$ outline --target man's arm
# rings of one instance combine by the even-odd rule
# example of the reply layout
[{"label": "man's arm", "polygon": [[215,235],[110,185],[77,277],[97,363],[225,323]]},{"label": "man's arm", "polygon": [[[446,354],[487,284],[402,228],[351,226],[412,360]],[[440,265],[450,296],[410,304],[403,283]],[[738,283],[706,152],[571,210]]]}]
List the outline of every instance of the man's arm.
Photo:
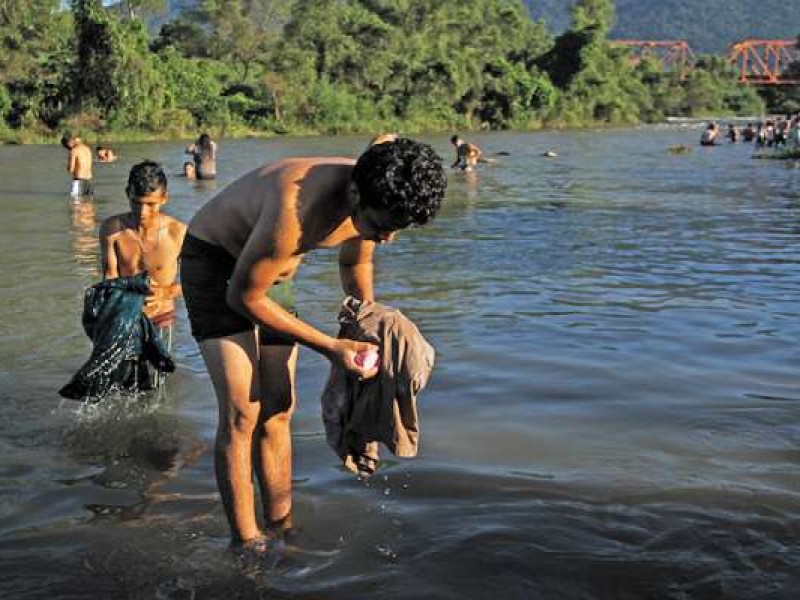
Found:
[{"label": "man's arm", "polygon": [[100,228],[99,237],[99,242],[101,253],[101,266],[103,279],[113,279],[119,277],[118,262],[112,234],[117,232],[117,228],[112,224],[112,218],[103,221]]},{"label": "man's arm", "polygon": [[[256,323],[288,336],[326,356],[332,353],[335,340],[292,315],[267,296],[268,291],[281,275],[295,266],[297,260],[296,251],[300,244],[302,230],[295,211],[285,208],[279,215],[270,217],[263,216],[255,226],[237,261],[229,283],[226,300],[230,307]],[[281,200],[284,208],[295,204],[290,195],[298,190],[283,191],[288,196]]]},{"label": "man's arm", "polygon": [[69,153],[67,167],[67,172],[72,175],[76,172],[77,162],[77,153],[75,148],[70,148]]},{"label": "man's arm", "polygon": [[339,268],[342,287],[345,294],[352,296],[365,301],[374,301],[374,293],[373,280],[374,274],[373,257],[375,246],[375,242],[358,239],[345,241],[340,247],[339,262]]},{"label": "man's arm", "polygon": [[[173,222],[176,246],[178,249],[178,255],[176,258],[176,263],[180,263],[180,250],[183,245],[188,226],[184,223],[175,219]],[[171,285],[171,297],[176,298],[182,296],[182,284],[176,281]],[[178,269],[178,274],[180,273],[180,269]]]},{"label": "man's arm", "polygon": [[365,378],[372,377],[377,373],[377,369],[366,370],[355,363],[356,353],[375,349],[375,345],[369,343],[331,337],[291,314],[267,296],[267,292],[282,274],[296,265],[296,249],[300,246],[301,228],[294,211],[286,210],[271,223],[261,222],[257,224],[238,259],[231,278],[225,300],[230,307],[257,324],[263,325],[300,343],[340,363],[349,371]]}]

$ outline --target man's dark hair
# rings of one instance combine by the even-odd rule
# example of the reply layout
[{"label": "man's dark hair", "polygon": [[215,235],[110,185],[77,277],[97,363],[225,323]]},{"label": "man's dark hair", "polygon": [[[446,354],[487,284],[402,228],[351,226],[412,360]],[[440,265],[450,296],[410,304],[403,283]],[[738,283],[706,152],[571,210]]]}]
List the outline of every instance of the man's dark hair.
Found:
[{"label": "man's dark hair", "polygon": [[398,230],[413,225],[423,225],[435,216],[439,209],[445,194],[447,179],[442,163],[442,159],[429,145],[404,138],[372,146],[360,156],[353,171],[352,178],[357,188],[362,206],[382,210],[388,210]]},{"label": "man's dark hair", "polygon": [[62,136],[60,142],[63,147],[67,149],[71,149],[69,147],[69,143],[73,138],[74,136],[69,132],[65,132]]},{"label": "man's dark hair", "polygon": [[129,198],[142,198],[162,188],[166,191],[167,187],[167,178],[162,168],[157,162],[146,160],[133,166],[130,172],[126,189],[127,194]]},{"label": "man's dark hair", "polygon": [[451,144],[456,144],[459,140],[460,139],[458,135],[454,135],[450,138]]}]

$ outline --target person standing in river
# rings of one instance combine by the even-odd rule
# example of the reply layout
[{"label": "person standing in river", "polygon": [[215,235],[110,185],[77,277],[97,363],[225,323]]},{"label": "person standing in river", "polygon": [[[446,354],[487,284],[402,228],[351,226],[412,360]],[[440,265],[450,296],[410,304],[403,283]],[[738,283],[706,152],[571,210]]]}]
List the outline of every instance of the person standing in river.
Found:
[{"label": "person standing in river", "polygon": [[364,300],[373,300],[373,254],[377,244],[391,241],[400,229],[427,224],[438,212],[448,183],[440,158],[430,146],[403,137],[370,146],[357,160],[340,157],[310,157],[279,160],[242,176],[202,207],[191,221],[181,255],[181,278],[193,336],[198,342],[218,399],[219,419],[215,444],[215,473],[234,546],[263,550],[265,538],[257,517],[253,477],[260,487],[266,528],[279,532],[291,528],[292,496],[291,418],[295,405],[295,369],[298,343],[320,353],[359,378],[371,378],[378,370],[361,365],[357,354],[376,350],[372,343],[332,337],[297,317],[288,287],[306,253],[321,248],[339,247],[339,269],[343,293]]},{"label": "person standing in river", "polygon": [[67,166],[67,172],[71,175],[70,196],[71,200],[79,200],[93,195],[93,158],[91,149],[80,138],[66,132],[61,139],[61,145],[69,151]]},{"label": "person standing in river", "polygon": [[130,211],[109,217],[101,223],[99,237],[103,275],[103,279],[132,276],[147,271],[151,293],[145,303],[144,312],[156,326],[165,327],[173,323],[175,312],[175,299],[181,295],[181,286],[176,280],[178,273],[178,259],[186,231],[186,224],[160,211],[168,199],[166,175],[159,164],[151,161],[144,161],[132,167],[127,184],[126,191],[130,205]]},{"label": "person standing in river", "polygon": [[195,165],[195,178],[199,180],[212,180],[216,178],[217,168],[216,162],[217,158],[217,143],[213,141],[207,133],[202,133],[195,143],[190,145],[185,152],[192,155]]}]

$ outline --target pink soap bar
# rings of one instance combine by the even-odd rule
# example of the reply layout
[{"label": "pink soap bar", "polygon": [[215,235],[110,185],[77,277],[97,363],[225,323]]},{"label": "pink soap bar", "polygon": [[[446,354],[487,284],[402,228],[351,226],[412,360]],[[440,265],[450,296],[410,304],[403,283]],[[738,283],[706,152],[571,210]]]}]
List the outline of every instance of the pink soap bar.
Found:
[{"label": "pink soap bar", "polygon": [[378,365],[379,357],[378,353],[374,351],[362,351],[357,353],[354,360],[357,365],[367,370],[371,370]]}]

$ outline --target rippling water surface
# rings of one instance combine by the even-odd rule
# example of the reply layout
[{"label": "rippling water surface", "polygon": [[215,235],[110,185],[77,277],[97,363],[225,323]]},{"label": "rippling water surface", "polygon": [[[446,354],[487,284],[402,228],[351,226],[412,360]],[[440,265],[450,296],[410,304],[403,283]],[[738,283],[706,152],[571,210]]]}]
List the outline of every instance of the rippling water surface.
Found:
[{"label": "rippling water surface", "polygon": [[[79,325],[83,289],[97,279],[97,224],[101,218],[127,209],[123,188],[129,166],[145,157],[162,161],[171,173],[169,213],[187,220],[201,204],[236,176],[282,155],[358,154],[365,137],[221,141],[220,181],[193,183],[178,177],[183,159],[181,143],[120,145],[121,162],[97,167],[97,200],[74,207],[65,200],[64,151],[56,147],[0,147],[0,481],[0,595],[5,598],[371,598],[795,598],[800,584],[800,405],[798,293],[800,281],[800,169],[796,163],[750,160],[750,147],[695,148],[689,155],[669,155],[667,146],[695,142],[700,132],[672,127],[620,131],[475,135],[487,154],[504,152],[497,164],[470,175],[451,173],[446,208],[430,227],[404,233],[377,258],[377,294],[409,315],[438,350],[436,370],[421,399],[422,453],[414,460],[392,460],[367,484],[342,471],[324,441],[318,397],[328,368],[324,360],[304,350],[299,371],[300,407],[295,418],[296,536],[257,564],[238,565],[227,553],[227,529],[213,482],[210,449],[216,418],[215,398],[184,319],[174,335],[179,368],[161,397],[80,409],[55,394],[88,356],[89,345]],[[298,277],[299,309],[306,319],[333,334],[339,297],[335,251],[310,254]],[[427,138],[450,161],[447,136]]]}]

